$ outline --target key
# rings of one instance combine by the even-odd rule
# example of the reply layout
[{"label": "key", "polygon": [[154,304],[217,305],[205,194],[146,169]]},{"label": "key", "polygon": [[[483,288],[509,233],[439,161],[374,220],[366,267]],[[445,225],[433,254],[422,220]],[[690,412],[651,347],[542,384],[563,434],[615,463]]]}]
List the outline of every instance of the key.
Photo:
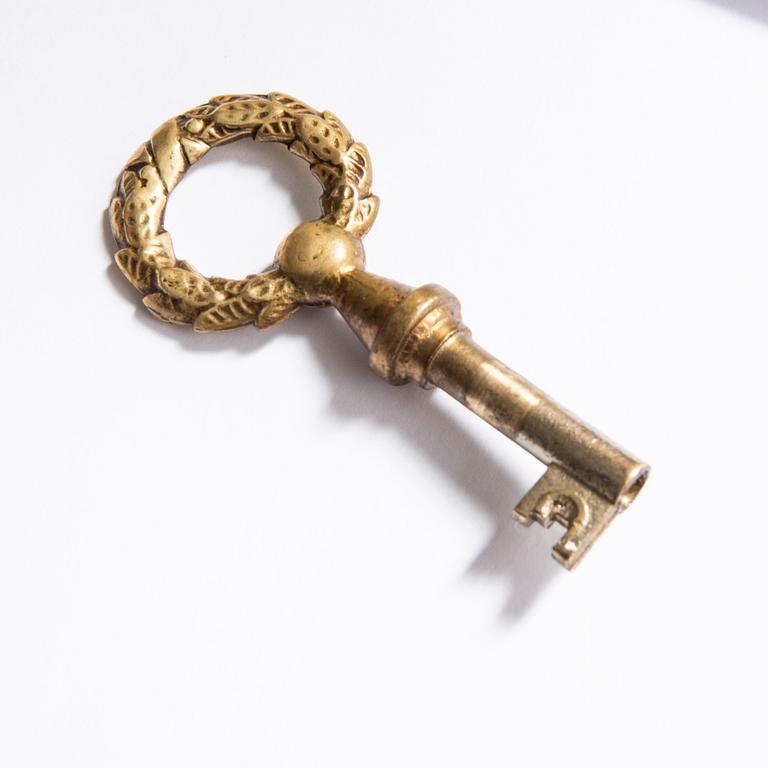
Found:
[{"label": "key", "polygon": [[[321,112],[282,92],[218,96],[164,123],[124,166],[110,208],[111,227],[119,247],[114,257],[120,270],[144,296],[144,305],[163,321],[192,326],[202,332],[227,330],[247,325],[266,328],[279,323],[303,305],[334,306],[367,349],[372,369],[391,384],[416,383],[425,388],[440,388],[547,465],[545,473],[516,506],[513,515],[524,526],[561,524],[566,530],[553,549],[553,557],[568,569],[574,568],[616,515],[632,503],[647,479],[650,467],[604,438],[479,346],[463,323],[458,298],[437,284],[413,288],[368,272],[362,240],[374,222],[379,200],[372,193],[371,160],[365,145],[354,141],[343,123],[330,111]],[[185,261],[177,261],[162,219],[169,194],[189,167],[214,146],[242,137],[279,142],[306,160],[323,187],[320,218],[300,225],[280,243],[273,265],[264,272],[241,279],[206,278]]]}]

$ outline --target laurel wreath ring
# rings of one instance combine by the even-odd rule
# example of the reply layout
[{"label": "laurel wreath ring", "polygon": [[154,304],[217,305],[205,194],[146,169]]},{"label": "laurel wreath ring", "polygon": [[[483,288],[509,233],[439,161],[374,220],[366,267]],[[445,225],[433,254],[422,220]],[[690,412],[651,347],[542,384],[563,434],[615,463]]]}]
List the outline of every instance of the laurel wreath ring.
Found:
[{"label": "laurel wreath ring", "polygon": [[276,267],[242,279],[203,276],[187,262],[175,259],[170,233],[164,229],[163,220],[169,195],[188,169],[212,148],[249,135],[256,141],[280,142],[307,161],[323,189],[321,219],[361,238],[370,230],[378,210],[378,198],[371,194],[371,160],[364,144],[354,141],[343,123],[330,111],[319,112],[295,98],[279,92],[218,96],[163,123],[129,159],[119,177],[110,208],[111,228],[119,248],[114,258],[120,270],[136,289],[144,295],[143,302],[154,315],[167,322],[193,325],[197,331],[216,331],[252,324],[264,329],[288,317],[302,301],[301,291]]}]

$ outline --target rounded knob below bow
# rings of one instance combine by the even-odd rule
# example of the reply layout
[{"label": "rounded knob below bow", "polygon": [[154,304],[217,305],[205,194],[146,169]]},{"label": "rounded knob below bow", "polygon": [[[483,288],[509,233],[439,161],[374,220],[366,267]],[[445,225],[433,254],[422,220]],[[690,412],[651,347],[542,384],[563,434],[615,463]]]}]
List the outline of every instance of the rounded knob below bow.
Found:
[{"label": "rounded knob below bow", "polygon": [[276,261],[282,273],[293,282],[302,293],[306,303],[326,303],[332,301],[342,276],[356,270],[364,270],[366,261],[362,240],[333,224],[320,220],[300,224],[284,239],[278,248]]}]

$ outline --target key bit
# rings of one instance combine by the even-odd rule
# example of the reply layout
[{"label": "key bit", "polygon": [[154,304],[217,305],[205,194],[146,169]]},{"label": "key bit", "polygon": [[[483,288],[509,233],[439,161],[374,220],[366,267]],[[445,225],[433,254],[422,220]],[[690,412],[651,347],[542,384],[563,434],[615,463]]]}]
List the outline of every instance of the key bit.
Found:
[{"label": "key bit", "polygon": [[[545,473],[517,505],[513,516],[526,527],[535,522],[549,528],[555,521],[567,530],[553,549],[553,557],[568,569],[576,565],[611,521],[634,500],[648,477],[649,467],[609,442],[475,343],[463,321],[456,296],[436,284],[414,288],[367,272],[362,240],[376,217],[379,199],[371,194],[372,174],[369,154],[331,111],[320,112],[284,93],[219,96],[163,124],[126,164],[110,207],[112,230],[120,247],[114,258],[122,272],[144,296],[144,303],[160,320],[193,326],[198,331],[226,330],[252,324],[264,329],[281,321],[302,305],[335,306],[369,352],[372,370],[392,384],[415,382],[426,388],[439,387],[547,465]],[[203,276],[186,262],[176,260],[163,220],[167,198],[186,170],[212,147],[242,137],[283,143],[310,163],[310,168],[323,185],[322,218],[299,225],[279,246],[273,265],[267,271],[238,280]]]}]

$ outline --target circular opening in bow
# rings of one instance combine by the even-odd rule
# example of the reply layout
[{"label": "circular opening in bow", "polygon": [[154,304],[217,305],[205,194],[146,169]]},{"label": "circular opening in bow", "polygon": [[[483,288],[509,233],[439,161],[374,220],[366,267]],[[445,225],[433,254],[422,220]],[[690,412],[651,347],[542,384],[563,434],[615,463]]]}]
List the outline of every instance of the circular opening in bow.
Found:
[{"label": "circular opening in bow", "polygon": [[309,170],[305,161],[276,144],[257,144],[248,140],[240,140],[211,151],[190,169],[169,198],[164,225],[171,232],[177,257],[188,261],[206,275],[239,276],[259,272],[272,262],[278,244],[299,223],[322,216],[319,200],[323,188]]}]

